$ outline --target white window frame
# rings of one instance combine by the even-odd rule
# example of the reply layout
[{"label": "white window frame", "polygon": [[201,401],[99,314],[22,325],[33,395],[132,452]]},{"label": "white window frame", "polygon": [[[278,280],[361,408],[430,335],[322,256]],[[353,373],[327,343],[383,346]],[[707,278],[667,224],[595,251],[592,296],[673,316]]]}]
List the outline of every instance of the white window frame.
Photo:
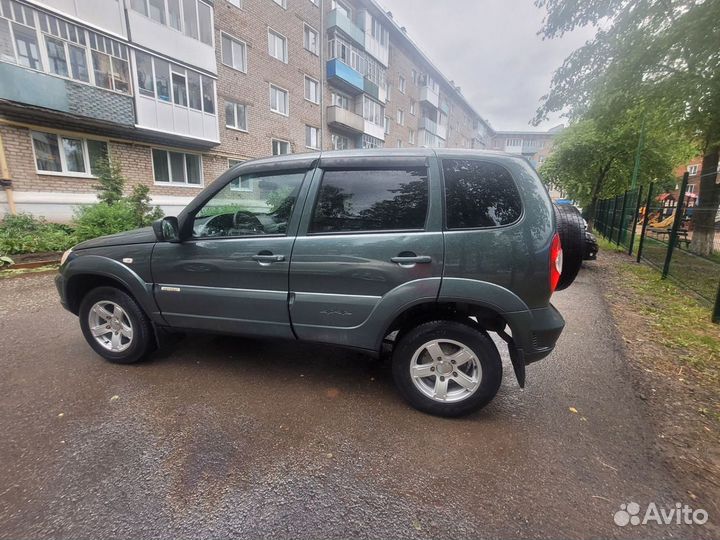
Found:
[{"label": "white window frame", "polygon": [[397,109],[396,118],[396,123],[400,126],[404,126],[405,121],[405,117],[404,110],[400,108]]},{"label": "white window frame", "polygon": [[[314,104],[320,104],[320,82],[312,77],[305,75],[303,83],[304,85],[304,96],[305,100],[310,102]],[[306,81],[310,81],[316,84],[316,100],[311,99],[307,94],[307,88]]]},{"label": "white window frame", "polygon": [[[225,126],[226,128],[245,133],[248,133],[249,131],[248,111],[247,104],[226,100],[225,103],[226,108],[228,104],[232,104],[233,106],[234,125],[227,125],[227,117],[225,120]],[[245,112],[245,128],[238,127],[238,107],[242,107]],[[225,116],[226,116],[225,110],[224,112]]]},{"label": "white window frame", "polygon": [[[320,48],[320,33],[313,27],[307,23],[303,23],[303,45],[305,50],[316,56],[319,56]],[[306,42],[306,32],[315,33],[316,50],[314,50],[308,47],[308,45]]]},{"label": "white window frame", "polygon": [[[150,148],[150,158],[152,169],[154,185],[161,186],[168,186],[199,189],[204,187],[204,162],[202,154],[169,148],[163,147],[156,147],[154,146]],[[172,171],[170,156],[170,152],[183,154],[183,171],[185,178],[185,182],[179,182],[171,180],[167,181],[160,181],[156,180],[156,176],[155,165],[153,157],[153,150],[164,151],[167,157],[169,175]],[[192,184],[187,182],[187,155],[193,155],[199,157],[200,171],[200,184]]]},{"label": "white window frame", "polygon": [[[289,45],[287,37],[271,28],[272,27],[268,27],[268,52],[269,56],[282,62],[287,64],[289,60]],[[279,38],[283,41],[284,45],[283,50],[283,58],[279,58],[273,54],[270,49],[271,47],[271,37]]]},{"label": "white window frame", "polygon": [[687,169],[688,170],[689,176],[694,176],[698,174],[698,172],[699,166],[696,164],[691,164],[693,165],[689,165]]},{"label": "white window frame", "polygon": [[[273,156],[280,155],[287,155],[292,154],[292,147],[290,141],[285,140],[276,138],[271,138],[271,153]],[[285,154],[274,154],[274,145],[276,142],[281,143],[287,144],[288,149],[289,151]]]},{"label": "white window frame", "polygon": [[398,88],[401,93],[404,94],[406,93],[406,82],[405,78],[401,75],[399,75],[398,78]]},{"label": "white window frame", "polygon": [[[247,192],[252,192],[254,189],[254,178],[247,178],[247,183],[244,187],[241,182],[242,180],[242,175],[236,179],[239,181],[235,185],[235,180],[230,182],[230,191]],[[243,160],[228,158],[228,170],[236,165],[243,163],[246,160]],[[234,161],[237,163],[232,164],[230,163]]]},{"label": "white window frame", "polygon": [[[132,7],[130,2],[128,2],[128,9],[150,20],[171,30],[182,34],[191,39],[194,39],[206,45],[215,47],[215,40],[214,31],[215,27],[214,16],[214,6],[202,0],[194,0],[195,12],[195,21],[197,22],[198,38],[194,37],[186,33],[185,22],[185,6],[183,0],[179,1],[181,29],[173,27],[170,23],[168,0],[163,0],[165,22],[161,22],[154,19],[149,15],[149,0],[141,0],[145,5],[145,13],[137,11]],[[199,3],[205,4],[210,10],[210,33],[211,43],[206,43],[200,39],[201,32],[200,27]],[[237,0],[237,4],[233,0],[227,0],[234,5],[241,9],[241,0]]]},{"label": "white window frame", "polygon": [[[269,83],[269,90],[270,110],[273,112],[282,116],[289,117],[289,91],[286,89],[272,83]],[[281,91],[285,93],[285,106],[286,112],[279,111],[273,108],[274,104],[273,105],[272,92],[273,88]]]},{"label": "white window frame", "polygon": [[386,135],[390,133],[391,125],[392,124],[390,124],[392,120],[389,116],[385,115],[384,118],[384,132]]},{"label": "white window frame", "polygon": [[415,138],[415,132],[413,129],[409,129],[409,135],[408,140],[409,144],[413,144],[414,145],[416,141]]},{"label": "white window frame", "polygon": [[411,100],[410,103],[409,111],[411,115],[415,116],[416,114],[416,102],[413,100]]},{"label": "white window frame", "polygon": [[[81,135],[68,133],[59,132],[52,130],[28,130],[33,154],[33,161],[37,175],[48,176],[75,177],[75,178],[94,179],[98,178],[91,171],[91,165],[87,141],[91,140],[105,143],[109,158],[109,140],[101,137],[86,137]],[[37,158],[34,141],[32,136],[33,132],[43,134],[54,135],[57,141],[62,171],[49,171],[38,169]],[[83,151],[83,160],[88,172],[85,173],[70,171],[67,168],[66,158],[62,143],[62,138],[77,139],[81,140]]]},{"label": "white window frame", "polygon": [[[345,150],[350,148],[350,144],[351,142],[349,137],[336,133],[331,133],[331,148],[334,150]],[[345,143],[342,148],[335,143],[341,140]]]},{"label": "white window frame", "polygon": [[[305,147],[309,149],[316,150],[320,150],[320,128],[315,126],[305,124]],[[315,130],[316,134],[316,146],[311,146],[313,145],[308,144],[308,136],[309,130]]]},{"label": "white window frame", "polygon": [[283,9],[287,10],[287,0],[273,0],[273,2]]},{"label": "white window frame", "polygon": [[[248,66],[247,59],[247,43],[244,41],[226,32],[221,32],[221,54],[220,56],[222,64],[230,68],[243,73],[247,73]],[[227,64],[224,60],[223,37],[227,37],[231,42],[234,42],[242,46],[243,53],[242,54],[242,68],[235,67],[234,65]],[[230,53],[231,54],[233,63],[235,59],[234,57],[232,47]]]}]

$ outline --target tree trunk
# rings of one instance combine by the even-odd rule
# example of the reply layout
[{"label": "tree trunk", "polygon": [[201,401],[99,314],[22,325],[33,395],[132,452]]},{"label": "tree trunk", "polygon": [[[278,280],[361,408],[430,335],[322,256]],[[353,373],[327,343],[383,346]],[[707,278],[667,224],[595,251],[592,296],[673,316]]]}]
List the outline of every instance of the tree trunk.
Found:
[{"label": "tree trunk", "polygon": [[588,231],[592,231],[594,226],[594,219],[599,195],[603,181],[607,175],[614,160],[612,157],[607,164],[603,167],[600,170],[591,191],[591,198],[590,203],[585,211]]},{"label": "tree trunk", "polygon": [[716,183],[720,146],[716,145],[708,149],[703,158],[698,202],[692,213],[692,240],[689,249],[698,255],[709,256],[713,253],[715,233],[715,222],[720,201],[720,190]]}]

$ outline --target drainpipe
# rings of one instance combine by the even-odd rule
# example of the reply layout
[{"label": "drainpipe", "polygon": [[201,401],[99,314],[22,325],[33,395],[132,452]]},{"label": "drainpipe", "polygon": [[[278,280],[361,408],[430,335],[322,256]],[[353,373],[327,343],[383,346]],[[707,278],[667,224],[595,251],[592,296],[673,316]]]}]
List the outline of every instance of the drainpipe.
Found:
[{"label": "drainpipe", "polygon": [[17,211],[16,210],[12,186],[12,181],[10,177],[10,173],[6,158],[5,151],[1,133],[0,135],[0,184],[3,188],[6,194],[8,206],[11,215],[16,215]]},{"label": "drainpipe", "polygon": [[320,0],[320,12],[319,51],[321,75],[320,80],[320,124],[319,145],[321,152],[324,150],[324,135],[326,130],[325,117],[324,95],[325,91],[325,86],[326,68],[324,63],[325,57],[325,49],[327,41],[327,34],[324,26],[325,10],[325,4],[324,0]]}]

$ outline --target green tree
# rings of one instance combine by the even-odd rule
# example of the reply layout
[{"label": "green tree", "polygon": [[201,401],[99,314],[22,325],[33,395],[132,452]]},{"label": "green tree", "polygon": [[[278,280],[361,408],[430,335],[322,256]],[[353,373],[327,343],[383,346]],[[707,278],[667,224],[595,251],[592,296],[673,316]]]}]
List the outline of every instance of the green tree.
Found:
[{"label": "green tree", "polygon": [[97,159],[94,165],[97,175],[97,183],[94,187],[98,192],[97,196],[100,201],[110,206],[116,203],[122,199],[125,181],[119,164],[111,160],[106,156]]},{"label": "green tree", "polygon": [[613,102],[595,105],[585,113],[585,118],[573,123],[559,135],[554,145],[554,151],[542,166],[540,172],[546,180],[560,187],[583,206],[591,228],[598,199],[617,195],[629,188],[633,170],[638,134],[644,119],[646,134],[641,157],[642,167],[638,178],[640,186],[657,179],[666,180],[673,178],[673,171],[677,164],[691,157],[694,153],[694,147],[676,130],[668,129],[667,115],[657,111],[645,112],[641,109],[621,110]]},{"label": "green tree", "polygon": [[151,205],[151,200],[149,194],[149,187],[143,184],[139,184],[133,187],[132,193],[126,198],[133,210],[135,217],[136,226],[141,227],[148,226],[154,221],[163,217],[164,213],[159,207]]},{"label": "green tree", "polygon": [[704,156],[702,170],[709,173],[700,180],[699,210],[692,215],[696,225],[691,248],[700,254],[709,254],[712,248],[714,218],[720,201],[720,190],[716,186],[713,172],[717,170],[720,147],[720,17],[720,0],[535,0],[536,5],[547,9],[547,15],[540,33],[543,37],[553,38],[584,25],[598,25],[598,31],[594,39],[570,54],[554,75],[549,92],[538,111],[535,122],[543,120],[552,112],[565,111],[572,118],[579,118],[586,114],[597,96],[608,96],[620,100],[643,100],[647,109],[660,108],[677,112],[677,123],[689,138],[696,140]]}]

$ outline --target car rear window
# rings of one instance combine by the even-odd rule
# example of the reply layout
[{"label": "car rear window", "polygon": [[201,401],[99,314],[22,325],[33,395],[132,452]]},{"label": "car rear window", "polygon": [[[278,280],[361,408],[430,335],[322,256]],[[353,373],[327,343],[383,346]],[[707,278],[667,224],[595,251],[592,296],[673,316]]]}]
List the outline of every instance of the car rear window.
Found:
[{"label": "car rear window", "polygon": [[503,226],[518,221],[522,211],[520,195],[509,171],[500,165],[491,162],[465,159],[443,159],[446,206],[446,221],[448,229],[478,228]]},{"label": "car rear window", "polygon": [[408,167],[410,168],[339,170],[328,170],[324,172],[310,228],[310,233],[364,232],[393,230],[420,230],[424,228],[428,206],[428,182],[427,169],[423,167]]}]

